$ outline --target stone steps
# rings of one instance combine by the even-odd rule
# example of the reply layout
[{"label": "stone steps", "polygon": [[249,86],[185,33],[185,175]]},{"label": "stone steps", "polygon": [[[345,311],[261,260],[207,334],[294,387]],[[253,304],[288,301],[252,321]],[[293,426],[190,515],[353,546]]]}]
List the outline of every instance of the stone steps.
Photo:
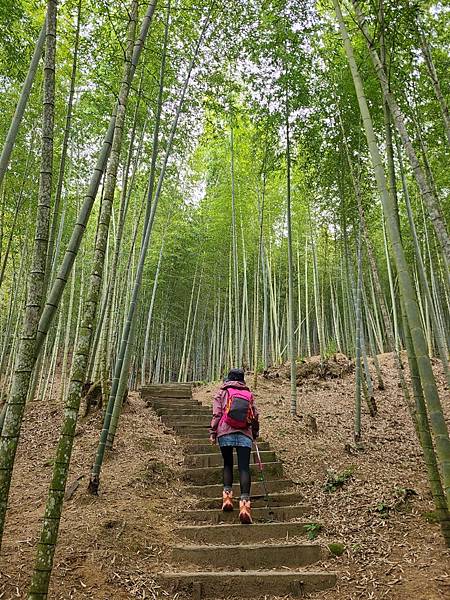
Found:
[{"label": "stone steps", "polygon": [[[184,471],[184,479],[197,485],[204,485],[222,482],[223,474],[223,466],[213,466],[215,467],[197,468],[186,468]],[[279,462],[269,462],[264,465],[264,476],[267,481],[274,479],[279,479],[283,473],[283,468],[282,463],[278,461]],[[259,476],[259,466],[254,464],[250,466],[251,475],[255,479]],[[238,469],[236,465],[234,468],[234,478],[238,478]]]},{"label": "stone steps", "polygon": [[192,399],[192,384],[154,384],[140,387],[140,393],[143,398],[149,397],[158,398],[181,398]]},{"label": "stone steps", "polygon": [[[283,466],[266,440],[258,441],[264,468],[265,488],[258,478],[261,474],[257,465],[252,464],[252,512],[254,523],[250,526],[242,526],[238,520],[238,499],[240,495],[237,466],[234,470],[235,510],[229,513],[221,512],[223,464],[219,446],[210,445],[208,431],[211,415],[210,409],[193,400],[189,386],[175,384],[171,386],[145,386],[141,392],[148,405],[152,407],[166,427],[171,427],[184,444],[185,458],[184,476],[187,495],[192,497],[192,509],[184,511],[180,517],[182,523],[173,530],[180,542],[172,547],[172,562],[177,571],[160,573],[158,583],[170,594],[186,594],[194,599],[234,597],[247,598],[283,596],[289,595],[299,597],[334,586],[337,580],[333,573],[300,570],[323,559],[326,553],[319,545],[305,542],[306,525],[311,523],[303,518],[312,512],[291,480],[283,478]],[[269,494],[267,500],[265,486]]]},{"label": "stone steps", "polygon": [[[210,484],[201,486],[193,485],[189,487],[189,493],[200,498],[216,498],[222,496],[223,486],[222,484]],[[287,490],[293,486],[292,482],[290,480],[282,479],[272,480],[266,482],[266,487],[269,494],[276,493]],[[265,491],[261,482],[255,480],[252,484],[252,494],[259,496],[265,496]],[[240,493],[239,483],[233,483],[233,493],[236,498],[238,498]]]},{"label": "stone steps", "polygon": [[146,393],[141,396],[149,405],[162,407],[183,408],[191,406],[197,406],[200,404],[191,398],[191,397],[179,395],[180,396],[169,397],[155,396],[150,393]]},{"label": "stone steps", "polygon": [[[270,494],[269,502],[271,507],[283,506],[287,506],[303,502],[305,498],[298,492],[293,491],[289,492],[277,493]],[[222,502],[222,496],[215,498],[203,498],[197,501],[197,508],[202,509],[220,509]],[[267,506],[267,500],[265,496],[259,496],[254,493],[254,489],[252,489],[251,502],[253,507]],[[252,487],[256,484],[254,483]]]},{"label": "stone steps", "polygon": [[252,543],[270,540],[289,540],[293,538],[304,537],[306,533],[305,526],[310,522],[305,521],[301,522],[284,522],[255,523],[251,526],[245,527],[237,523],[214,525],[190,525],[177,528],[174,532],[180,538],[194,542],[209,544],[223,544]]},{"label": "stone steps", "polygon": [[207,415],[211,420],[211,410],[205,407],[198,405],[193,405],[189,407],[172,408],[166,407],[154,409],[158,416],[163,417],[179,417],[181,420],[184,416],[199,415]]},{"label": "stone steps", "polygon": [[[265,506],[252,508],[252,517],[255,522],[280,521],[287,521],[298,518],[311,513],[311,507],[306,504],[297,504],[292,506],[270,507]],[[239,522],[238,511],[238,502],[236,502],[236,510],[229,512],[224,512],[218,509],[195,509],[183,511],[182,518],[186,521],[217,523],[228,523]]]},{"label": "stone steps", "polygon": [[[197,468],[204,468],[223,465],[222,455],[218,452],[209,454],[204,453],[202,454],[190,454],[186,455],[184,463],[186,467]],[[276,456],[274,451],[260,451],[261,460],[263,464],[265,463],[276,462]],[[237,463],[237,458],[235,455],[235,463]]]},{"label": "stone steps", "polygon": [[223,598],[233,596],[244,598],[270,598],[289,595],[300,597],[332,587],[336,584],[336,575],[331,573],[308,571],[301,572],[281,570],[261,571],[242,571],[203,572],[199,571],[187,572],[165,573],[161,575],[160,580],[161,585],[172,593],[186,593],[196,600],[203,598]]},{"label": "stone steps", "polygon": [[143,396],[143,398],[147,404],[156,410],[159,409],[165,409],[169,408],[174,409],[188,409],[202,406],[198,402],[192,399],[181,399],[159,398],[160,397],[155,398],[150,396]]},{"label": "stone steps", "polygon": [[[211,443],[198,443],[189,438],[184,441],[186,442],[185,449],[186,454],[205,454],[216,453],[220,456],[220,449],[218,445],[211,445]],[[264,441],[258,440],[258,446],[261,451],[266,451],[270,450],[270,446],[268,442]],[[203,440],[203,438],[200,439]]]},{"label": "stone steps", "polygon": [[172,415],[163,415],[161,418],[164,423],[168,426],[175,428],[180,427],[186,427],[190,426],[197,427],[204,427],[208,429],[210,425],[211,419],[210,415],[197,414],[193,415],[184,415],[180,416]]},{"label": "stone steps", "polygon": [[209,423],[207,424],[200,425],[176,423],[170,426],[177,434],[182,436],[186,436],[190,438],[198,438],[206,440],[209,440]]},{"label": "stone steps", "polygon": [[309,565],[322,559],[322,549],[317,544],[297,543],[284,543],[275,545],[259,545],[255,544],[239,545],[230,545],[225,548],[221,546],[193,545],[183,545],[172,547],[172,560],[184,566],[193,564],[197,566],[211,568],[247,570],[251,569],[272,568],[279,566],[296,568]]}]

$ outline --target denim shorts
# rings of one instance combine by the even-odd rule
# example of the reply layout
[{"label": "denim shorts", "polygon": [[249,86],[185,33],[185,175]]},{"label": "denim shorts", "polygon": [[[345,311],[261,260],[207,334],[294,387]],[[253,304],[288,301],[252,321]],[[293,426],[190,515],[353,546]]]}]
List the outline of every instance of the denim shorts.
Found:
[{"label": "denim shorts", "polygon": [[230,446],[233,447],[245,447],[252,448],[253,443],[251,439],[247,436],[242,433],[231,433],[218,437],[218,442],[220,447]]}]

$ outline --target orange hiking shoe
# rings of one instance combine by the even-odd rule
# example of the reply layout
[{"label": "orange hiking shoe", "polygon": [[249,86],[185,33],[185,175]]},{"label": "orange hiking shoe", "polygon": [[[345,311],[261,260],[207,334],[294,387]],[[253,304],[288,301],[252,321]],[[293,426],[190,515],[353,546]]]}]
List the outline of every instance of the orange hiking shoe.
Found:
[{"label": "orange hiking shoe", "polygon": [[233,511],[233,493],[232,491],[224,490],[223,493],[223,498],[222,511],[226,512],[230,512]]},{"label": "orange hiking shoe", "polygon": [[239,516],[241,524],[252,524],[251,509],[250,500],[241,500],[240,503],[240,512]]}]

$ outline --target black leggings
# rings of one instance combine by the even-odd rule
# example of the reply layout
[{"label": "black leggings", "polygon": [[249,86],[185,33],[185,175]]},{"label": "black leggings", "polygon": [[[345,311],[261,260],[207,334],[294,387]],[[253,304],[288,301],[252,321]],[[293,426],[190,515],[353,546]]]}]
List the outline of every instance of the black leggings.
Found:
[{"label": "black leggings", "polygon": [[[236,449],[238,460],[238,468],[239,472],[241,496],[247,498],[250,494],[251,482],[250,463],[251,448],[238,446]],[[224,469],[223,473],[224,487],[231,489],[233,484],[233,446],[223,446],[221,450],[224,462]]]}]

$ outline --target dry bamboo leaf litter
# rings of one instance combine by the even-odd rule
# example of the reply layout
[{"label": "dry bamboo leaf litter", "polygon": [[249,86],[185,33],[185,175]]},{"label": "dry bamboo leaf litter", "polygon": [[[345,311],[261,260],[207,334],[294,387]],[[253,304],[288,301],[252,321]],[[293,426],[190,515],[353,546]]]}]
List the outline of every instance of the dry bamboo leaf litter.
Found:
[{"label": "dry bamboo leaf litter", "polygon": [[[438,525],[427,522],[425,515],[434,509],[428,487],[421,454],[410,419],[399,390],[392,355],[386,354],[379,357],[386,390],[375,390],[379,415],[372,419],[363,408],[363,445],[357,449],[353,441],[353,417],[354,379],[351,367],[339,378],[318,376],[317,359],[313,359],[306,378],[298,381],[298,407],[300,415],[314,415],[318,428],[317,434],[313,434],[304,419],[290,419],[289,368],[285,365],[259,378],[256,398],[261,414],[261,436],[268,440],[285,463],[286,474],[299,484],[306,501],[313,507],[313,520],[324,525],[316,540],[324,545],[341,541],[347,550],[340,558],[333,558],[326,562],[327,567],[338,572],[338,587],[313,596],[322,600],[355,600],[359,598],[387,598],[395,600],[439,600],[448,597],[448,587],[439,577],[448,570],[450,556],[443,543]],[[323,486],[330,468],[338,474],[353,466],[353,477],[332,493],[325,492]],[[196,395],[206,404],[210,404],[215,386],[209,385],[199,389]],[[442,393],[446,416],[450,421],[450,397]],[[436,374],[443,390],[445,381],[436,363]],[[350,444],[353,452],[347,452]],[[403,490],[414,490],[412,494]]]},{"label": "dry bamboo leaf litter", "polygon": [[[313,508],[312,520],[324,525],[316,540],[322,544],[341,542],[347,548],[342,557],[326,560],[323,566],[338,571],[338,587],[313,597],[326,600],[388,599],[399,600],[438,600],[449,596],[449,556],[442,543],[438,526],[428,523],[423,515],[433,508],[413,431],[399,392],[390,355],[379,357],[387,389],[376,393],[380,415],[373,420],[364,412],[363,444],[356,449],[352,439],[353,376],[351,367],[339,377],[322,380],[314,370],[299,384],[299,411],[316,419],[317,433],[313,432],[306,419],[289,417],[289,383],[284,376],[259,380],[257,399],[262,415],[262,434],[285,462],[287,475],[299,484],[299,488]],[[100,497],[96,499],[86,495],[84,479],[65,505],[51,594],[57,600],[77,599],[122,600],[133,598],[169,598],[155,582],[154,576],[157,571],[173,569],[167,549],[173,539],[172,529],[183,500],[181,477],[182,447],[170,431],[165,434],[159,420],[141,401],[137,394],[131,394],[122,419],[116,447],[104,467]],[[60,411],[38,402],[29,405],[13,481],[12,503],[8,518],[0,580],[0,598],[25,598],[51,465],[61,417]],[[98,437],[99,417],[95,413],[79,423],[69,483],[88,473]],[[329,469],[339,474],[350,466],[354,468],[351,479],[331,494],[323,489]],[[210,404],[215,385],[195,389],[195,395],[206,404]],[[418,495],[407,498],[406,506],[396,505],[398,488],[414,490]],[[390,507],[386,515],[377,508],[381,503]],[[307,568],[323,568],[320,563]]]}]

